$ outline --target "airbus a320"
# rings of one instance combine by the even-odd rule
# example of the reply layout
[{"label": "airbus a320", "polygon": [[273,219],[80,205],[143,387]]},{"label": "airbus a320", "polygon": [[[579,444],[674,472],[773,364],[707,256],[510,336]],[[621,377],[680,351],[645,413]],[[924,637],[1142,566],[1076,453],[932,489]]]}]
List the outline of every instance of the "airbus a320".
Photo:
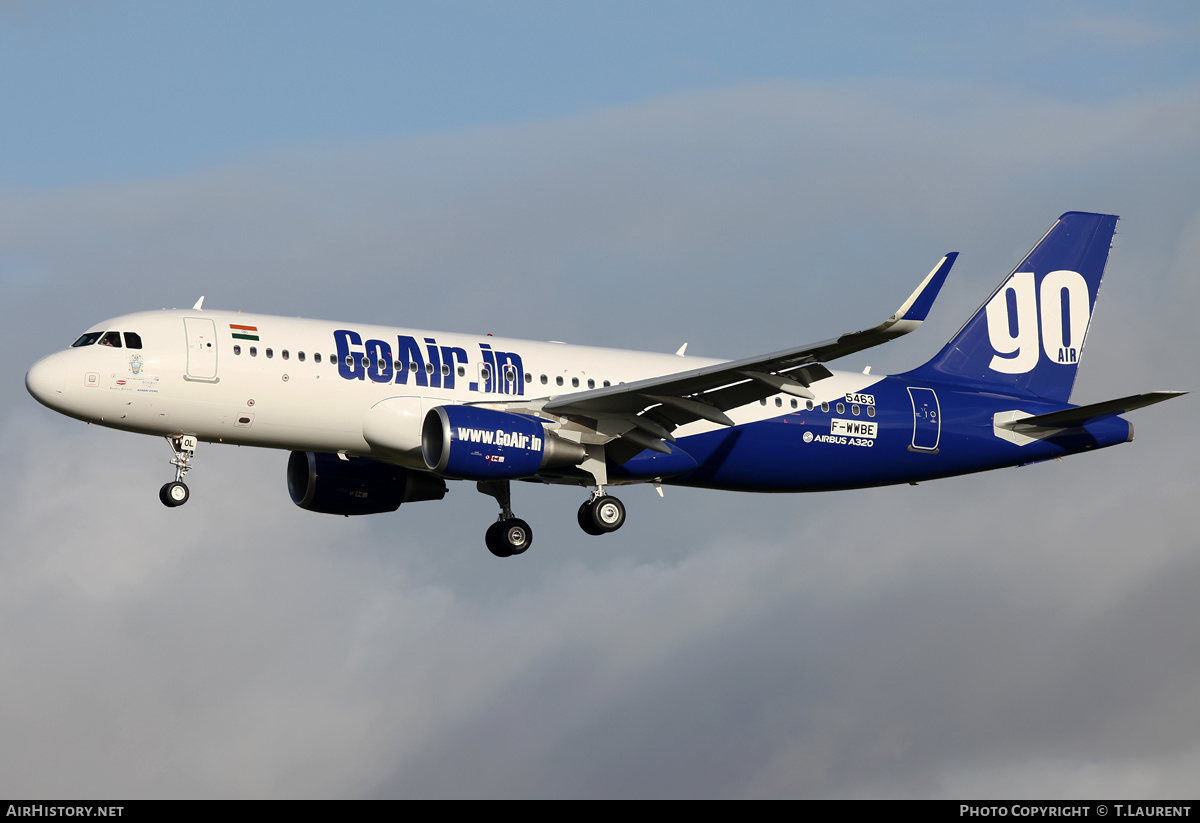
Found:
[{"label": "airbus a320", "polygon": [[499,503],[499,517],[486,531],[486,545],[497,557],[520,555],[532,545],[533,529],[513,514],[510,489],[513,480],[591,488],[576,515],[580,528],[594,536],[621,529],[627,510],[611,489],[632,484],[677,485],[749,492],[810,492],[909,483],[1059,458],[1133,440],[1133,428],[1120,414],[1185,393],[1157,391],[1076,407],[1069,402],[1118,217],[1069,211],[1060,218],[935,357],[911,371],[890,375],[833,371],[824,364],[912,332],[925,319],[957,255],[945,255],[892,317],[872,328],[816,343],[731,361],[513,339],[206,310],[202,298],[191,309],[139,312],[99,322],[66,349],[37,361],[26,374],[27,390],[43,405],[79,420],[166,439],[173,452],[174,479],[162,486],[159,499],[170,508],[185,504],[191,492],[184,482],[200,441],[291,450],[285,474],[291,498],[301,508],[330,514],[357,515],[395,511],[402,503],[443,499],[450,480],[470,480]]}]

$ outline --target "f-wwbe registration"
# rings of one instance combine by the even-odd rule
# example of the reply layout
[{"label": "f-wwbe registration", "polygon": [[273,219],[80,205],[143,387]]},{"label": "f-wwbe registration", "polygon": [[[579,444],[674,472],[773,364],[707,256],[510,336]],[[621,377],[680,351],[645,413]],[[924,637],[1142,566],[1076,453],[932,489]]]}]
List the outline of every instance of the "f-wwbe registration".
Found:
[{"label": "f-wwbe registration", "polygon": [[878,424],[874,422],[838,419],[834,418],[831,422],[831,434],[839,436],[874,438],[877,436]]}]

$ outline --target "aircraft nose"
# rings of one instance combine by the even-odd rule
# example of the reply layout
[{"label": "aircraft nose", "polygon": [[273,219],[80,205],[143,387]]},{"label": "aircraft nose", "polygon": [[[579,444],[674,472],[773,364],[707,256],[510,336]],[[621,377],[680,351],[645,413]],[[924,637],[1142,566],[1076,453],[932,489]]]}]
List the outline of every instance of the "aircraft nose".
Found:
[{"label": "aircraft nose", "polygon": [[53,408],[61,404],[64,396],[66,374],[62,360],[58,355],[50,355],[36,362],[28,371],[25,380],[27,389],[34,398],[44,405]]}]

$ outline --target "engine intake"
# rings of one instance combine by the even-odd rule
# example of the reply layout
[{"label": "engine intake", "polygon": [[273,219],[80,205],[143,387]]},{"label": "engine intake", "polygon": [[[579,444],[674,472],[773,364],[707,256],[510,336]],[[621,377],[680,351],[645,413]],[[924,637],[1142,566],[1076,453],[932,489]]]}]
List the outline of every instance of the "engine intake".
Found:
[{"label": "engine intake", "polygon": [[441,500],[448,490],[442,479],[428,474],[363,458],[349,458],[344,460],[334,454],[293,451],[290,456],[287,469],[287,482],[291,498],[296,505],[307,510],[330,514],[353,515],[371,514],[395,511],[402,503],[426,500]]},{"label": "engine intake", "polygon": [[467,406],[437,406],[426,414],[422,430],[422,453],[427,467],[439,475],[472,480],[500,480],[535,476],[540,469],[549,466],[576,465],[584,460],[586,453],[583,447],[550,434],[538,418],[490,409]]}]

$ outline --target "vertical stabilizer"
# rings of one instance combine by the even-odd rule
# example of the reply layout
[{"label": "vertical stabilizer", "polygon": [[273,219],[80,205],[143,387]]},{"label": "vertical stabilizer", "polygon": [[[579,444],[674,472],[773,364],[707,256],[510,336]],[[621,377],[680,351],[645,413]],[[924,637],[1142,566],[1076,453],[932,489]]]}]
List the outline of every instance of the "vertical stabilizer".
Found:
[{"label": "vertical stabilizer", "polygon": [[1055,224],[951,340],[933,359],[915,371],[935,379],[986,385],[1005,391],[1027,392],[1051,400],[1067,402],[1071,394],[1095,302],[1115,231],[1117,216],[1068,211]]}]

